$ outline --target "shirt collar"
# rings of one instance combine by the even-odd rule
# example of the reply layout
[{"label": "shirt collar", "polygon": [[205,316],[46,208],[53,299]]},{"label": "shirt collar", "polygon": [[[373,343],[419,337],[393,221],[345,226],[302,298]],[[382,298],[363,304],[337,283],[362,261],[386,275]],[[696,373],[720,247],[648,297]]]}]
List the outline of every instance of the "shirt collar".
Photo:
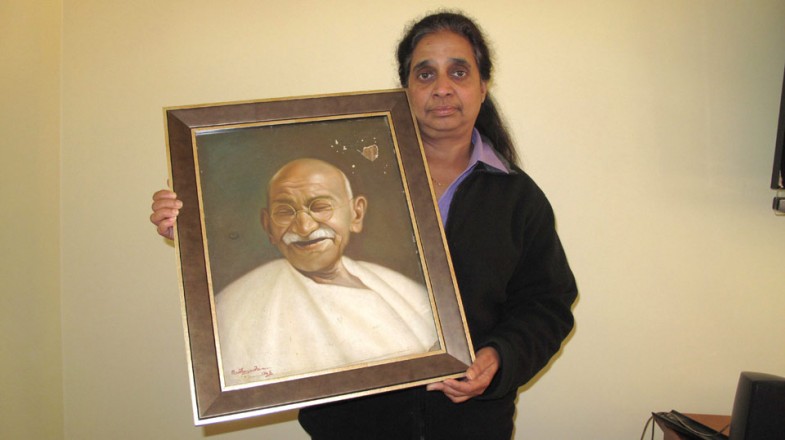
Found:
[{"label": "shirt collar", "polygon": [[477,129],[474,127],[472,135],[472,144],[473,146],[467,169],[472,169],[479,161],[499,171],[509,174],[510,170],[501,159],[500,159],[488,140],[483,138]]}]

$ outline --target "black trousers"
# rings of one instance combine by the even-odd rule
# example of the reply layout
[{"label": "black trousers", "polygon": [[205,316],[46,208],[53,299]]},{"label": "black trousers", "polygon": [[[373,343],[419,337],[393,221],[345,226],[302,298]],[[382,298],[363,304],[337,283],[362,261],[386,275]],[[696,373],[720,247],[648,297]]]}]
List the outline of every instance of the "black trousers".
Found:
[{"label": "black trousers", "polygon": [[515,392],[500,399],[488,400],[472,399],[464,403],[454,404],[440,392],[427,392],[423,386],[411,389],[403,390],[302,409],[299,415],[299,423],[314,440],[352,440],[356,439],[371,440],[458,440],[462,439],[509,440],[513,432],[513,419],[515,411]]}]

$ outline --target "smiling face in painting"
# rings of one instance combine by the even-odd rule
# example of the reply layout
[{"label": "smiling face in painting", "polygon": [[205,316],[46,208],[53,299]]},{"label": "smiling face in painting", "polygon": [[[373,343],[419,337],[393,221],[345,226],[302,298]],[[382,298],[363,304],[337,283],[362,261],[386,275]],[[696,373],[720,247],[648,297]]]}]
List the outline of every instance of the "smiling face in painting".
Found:
[{"label": "smiling face in painting", "polygon": [[298,159],[283,166],[271,179],[268,188],[268,207],[262,211],[262,223],[270,241],[295,268],[306,275],[335,273],[341,266],[341,258],[352,233],[361,233],[367,202],[363,196],[353,197],[346,175],[332,165],[316,159]]}]

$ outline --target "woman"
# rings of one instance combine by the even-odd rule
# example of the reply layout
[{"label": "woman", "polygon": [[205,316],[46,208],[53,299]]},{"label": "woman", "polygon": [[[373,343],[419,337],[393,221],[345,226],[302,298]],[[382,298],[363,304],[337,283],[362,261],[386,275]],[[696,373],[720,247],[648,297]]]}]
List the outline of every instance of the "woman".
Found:
[{"label": "woman", "polygon": [[[454,439],[458,438],[509,439],[512,434],[517,389],[531,379],[558,350],[573,326],[571,306],[577,295],[576,285],[555,230],[552,210],[542,191],[516,164],[515,149],[487,91],[493,65],[483,35],[471,20],[460,14],[440,13],[427,16],[410,27],[397,48],[400,84],[407,88],[418,125],[439,205],[469,327],[477,356],[463,380],[448,380],[422,387],[303,409],[298,419],[306,431],[316,439],[386,438],[393,439]],[[163,190],[155,194],[151,219],[161,234],[169,238],[180,204],[173,192]]]}]

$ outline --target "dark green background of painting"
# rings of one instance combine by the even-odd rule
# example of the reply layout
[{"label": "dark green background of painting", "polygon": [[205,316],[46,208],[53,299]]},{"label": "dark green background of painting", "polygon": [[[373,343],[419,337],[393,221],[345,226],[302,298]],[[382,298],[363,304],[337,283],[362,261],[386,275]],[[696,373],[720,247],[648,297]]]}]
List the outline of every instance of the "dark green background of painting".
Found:
[{"label": "dark green background of painting", "polygon": [[[213,289],[216,294],[233,280],[263,263],[280,257],[279,252],[268,241],[260,222],[260,211],[266,204],[266,184],[275,171],[290,160],[305,157],[321,159],[331,163],[346,173],[356,195],[365,195],[369,202],[363,232],[352,235],[345,254],[353,259],[372,262],[386,266],[424,284],[424,279],[390,129],[386,116],[374,116],[347,119],[226,129],[198,134],[196,141],[207,238]],[[379,147],[379,158],[372,162],[361,155],[363,147],[373,144]]]}]

